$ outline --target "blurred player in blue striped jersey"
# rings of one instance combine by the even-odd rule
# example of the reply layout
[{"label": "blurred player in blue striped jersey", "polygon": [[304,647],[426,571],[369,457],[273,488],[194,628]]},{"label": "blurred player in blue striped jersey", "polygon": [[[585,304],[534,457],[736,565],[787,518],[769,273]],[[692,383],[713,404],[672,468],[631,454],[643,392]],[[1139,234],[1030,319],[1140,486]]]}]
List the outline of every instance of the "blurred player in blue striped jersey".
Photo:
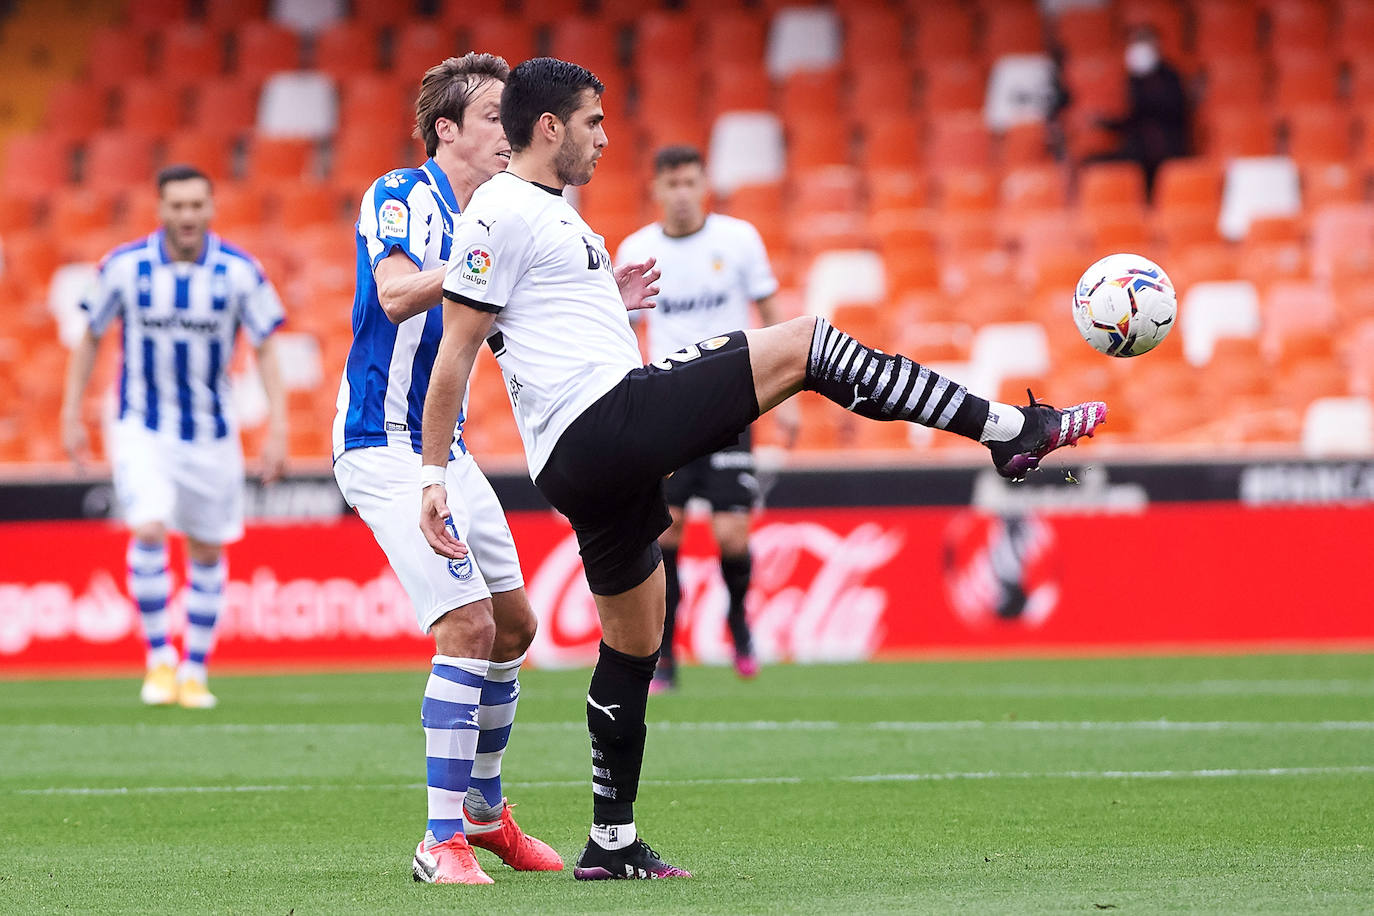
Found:
[{"label": "blurred player in blue striped jersey", "polygon": [[[217,701],[206,685],[206,661],[223,604],[227,570],[222,547],[242,537],[244,461],[231,407],[228,371],[240,326],[256,350],[257,364],[269,402],[270,425],[262,456],[264,482],[279,477],[286,457],[286,403],[271,336],[284,319],[280,300],[255,258],[209,231],[214,209],[210,179],[192,166],[175,165],[158,174],[160,230],[107,253],[83,307],[89,323],[69,362],[61,420],[65,450],[79,465],[88,450],[81,408],[101,337],[117,318],[123,323],[118,415],[109,445],[118,507],[132,534],[128,554],[128,587],[138,606],[148,647],[147,672],[140,696],[145,704],[209,708]],[[185,534],[188,545],[186,657],[182,660],[167,639],[167,608],[170,586],[166,542],[169,529]]]},{"label": "blurred player in blue striped jersey", "polygon": [[334,426],[334,473],[344,497],[370,527],[411,600],[421,628],[434,636],[436,651],[420,709],[426,741],[428,823],[411,865],[414,880],[430,883],[490,884],[471,847],[487,848],[517,870],[562,870],[563,862],[552,848],[519,829],[502,794],[500,772],[519,697],[518,672],[535,632],[536,620],[527,598],[516,549],[500,503],[463,442],[464,415],[444,435],[451,447],[446,486],[454,495],[453,523],[473,547],[465,562],[450,562],[430,551],[418,527],[422,408],[442,330],[441,291],[454,221],[477,187],[505,167],[510,153],[499,118],[499,100],[509,69],[503,58],[471,52],[433,67],[423,77],[416,105],[416,135],[423,139],[429,158],[418,168],[398,168],[377,179],[362,197],[356,235],[357,277],[352,316],[354,336],[341,383]]}]

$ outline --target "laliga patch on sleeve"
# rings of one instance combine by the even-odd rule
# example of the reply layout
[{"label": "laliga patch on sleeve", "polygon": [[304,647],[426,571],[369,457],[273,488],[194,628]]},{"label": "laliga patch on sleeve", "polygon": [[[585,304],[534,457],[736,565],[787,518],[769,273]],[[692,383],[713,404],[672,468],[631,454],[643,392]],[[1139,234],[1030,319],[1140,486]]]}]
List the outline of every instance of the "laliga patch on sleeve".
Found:
[{"label": "laliga patch on sleeve", "polygon": [[387,200],[381,206],[378,213],[379,233],[381,237],[388,238],[405,237],[408,233],[408,210],[405,204],[395,200]]},{"label": "laliga patch on sleeve", "polygon": [[490,250],[482,246],[472,246],[463,254],[459,273],[459,277],[462,282],[479,289],[483,289],[487,287],[493,262],[493,258]]}]

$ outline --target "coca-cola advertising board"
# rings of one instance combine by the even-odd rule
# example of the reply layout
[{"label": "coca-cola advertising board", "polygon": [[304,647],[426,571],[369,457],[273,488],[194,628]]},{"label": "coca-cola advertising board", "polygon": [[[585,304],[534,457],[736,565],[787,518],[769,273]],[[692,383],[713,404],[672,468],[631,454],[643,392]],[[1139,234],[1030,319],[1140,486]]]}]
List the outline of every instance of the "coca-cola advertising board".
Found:
[{"label": "coca-cola advertising board", "polygon": [[[1374,609],[1359,568],[1374,535],[1374,505],[1248,505],[1235,502],[1148,503],[1123,490],[1112,498],[1077,504],[977,497],[974,506],[770,509],[757,517],[753,536],[754,580],[747,607],[762,660],[831,661],[939,653],[1209,649],[1299,645],[1349,646],[1374,643]],[[230,548],[230,581],[214,659],[220,670],[246,666],[275,668],[423,664],[433,645],[418,632],[409,603],[364,524],[349,515],[333,519],[250,525],[243,541]],[[41,671],[135,670],[143,662],[138,615],[123,586],[126,533],[109,521],[0,522],[0,672],[13,675]],[[509,513],[540,629],[529,659],[540,666],[580,666],[594,661],[599,630],[571,531],[560,517],[544,510]],[[729,658],[725,590],[705,522],[690,524],[682,555],[678,645],[684,657],[714,663]],[[173,633],[184,627],[182,555],[174,545]]]}]

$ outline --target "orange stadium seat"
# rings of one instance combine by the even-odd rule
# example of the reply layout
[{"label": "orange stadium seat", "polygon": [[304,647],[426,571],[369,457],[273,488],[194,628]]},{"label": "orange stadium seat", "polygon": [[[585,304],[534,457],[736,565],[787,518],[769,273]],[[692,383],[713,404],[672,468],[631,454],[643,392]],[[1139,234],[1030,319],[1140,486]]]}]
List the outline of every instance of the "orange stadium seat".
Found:
[{"label": "orange stadium seat", "polygon": [[282,138],[260,138],[254,138],[248,149],[248,160],[247,177],[254,182],[298,181],[310,177],[313,168],[314,144],[307,140]]},{"label": "orange stadium seat", "polygon": [[843,59],[850,71],[857,71],[869,66],[893,63],[906,64],[906,25],[901,13],[894,9],[867,6],[845,11],[841,16],[843,28]]},{"label": "orange stadium seat", "polygon": [[1064,66],[1062,77],[1071,99],[1072,111],[1089,113],[1093,116],[1111,116],[1124,112],[1125,107],[1127,78],[1118,53],[1097,53],[1088,55],[1080,55],[1069,59]]},{"label": "orange stadium seat", "polygon": [[375,71],[380,68],[381,58],[379,37],[375,28],[367,23],[355,21],[343,21],[331,25],[315,37],[313,63],[314,69],[322,71],[337,80],[344,80],[356,74]]},{"label": "orange stadium seat", "polygon": [[1179,205],[1155,210],[1150,217],[1151,224],[1156,240],[1170,251],[1177,251],[1191,246],[1219,244],[1222,240],[1218,227],[1218,213],[1216,207],[1204,205]]},{"label": "orange stadium seat", "polygon": [[1052,31],[1058,43],[1070,57],[1080,54],[1094,54],[1106,47],[1113,47],[1120,43],[1121,30],[1117,25],[1109,8],[1104,6],[1069,7],[1061,11],[1053,21]]},{"label": "orange stadium seat", "polygon": [[779,92],[777,109],[785,128],[806,121],[822,118],[837,120],[841,109],[841,85],[834,71],[801,71],[790,75],[783,80]]},{"label": "orange stadium seat", "polygon": [[1159,36],[1161,49],[1164,57],[1176,65],[1187,63],[1185,52],[1186,19],[1184,6],[1172,0],[1123,0],[1118,5],[1118,14],[1121,26],[1125,30],[1138,26],[1151,26]]},{"label": "orange stadium seat", "polygon": [[762,62],[764,56],[766,32],[766,20],[756,12],[736,7],[726,7],[701,18],[701,50],[705,64],[709,67],[750,62]]},{"label": "orange stadium seat", "polygon": [[1138,164],[1131,162],[1104,162],[1085,165],[1079,170],[1077,194],[1080,208],[1089,212],[1102,210],[1126,208],[1142,208],[1145,204],[1145,186],[1143,172]]},{"label": "orange stadium seat", "polygon": [[708,75],[708,86],[706,98],[706,114],[713,119],[723,113],[731,111],[755,111],[771,109],[771,84],[762,66],[762,61],[758,59],[749,61],[725,62],[711,68]]},{"label": "orange stadium seat", "polygon": [[299,69],[302,64],[300,38],[288,28],[266,20],[247,21],[238,26],[234,34],[235,51],[232,72],[243,79],[259,85],[269,76],[278,71]]},{"label": "orange stadium seat", "polygon": [[113,221],[115,198],[112,194],[81,187],[66,187],[55,192],[50,199],[48,227],[59,239],[82,235],[105,228]]},{"label": "orange stadium seat", "polygon": [[1274,105],[1281,114],[1289,114],[1308,106],[1329,104],[1337,100],[1337,65],[1326,53],[1306,52],[1293,52],[1275,56],[1275,78]]},{"label": "orange stadium seat", "polygon": [[925,67],[921,99],[924,109],[931,118],[951,112],[981,112],[984,103],[986,90],[986,70],[971,60],[949,58],[931,62]]},{"label": "orange stadium seat", "polygon": [[1268,108],[1263,106],[1226,106],[1209,108],[1203,126],[1204,142],[1203,147],[1206,154],[1213,157],[1225,158],[1274,155],[1275,151],[1275,134],[1274,119]]},{"label": "orange stadium seat", "polygon": [[93,36],[89,48],[89,75],[93,84],[106,89],[127,80],[146,75],[150,72],[150,35],[146,30],[129,27],[112,27],[100,31]]},{"label": "orange stadium seat", "polygon": [[1183,246],[1171,250],[1167,260],[1168,266],[1166,271],[1174,282],[1176,289],[1185,289],[1193,283],[1212,281],[1238,280],[1238,268],[1235,252],[1229,244],[1216,242]]},{"label": "orange stadium seat", "polygon": [[[663,147],[671,145],[688,145],[704,152],[709,144],[710,127],[702,120],[686,112],[674,117],[640,117],[638,124],[643,150],[650,155]],[[675,110],[666,98],[641,97],[641,105],[651,102],[648,108],[640,108],[642,112],[665,112]],[[605,160],[609,162],[618,160]]]},{"label": "orange stadium seat", "polygon": [[160,225],[159,201],[151,187],[145,192],[134,189],[125,194],[123,203],[112,226],[125,236],[130,238],[149,233]]},{"label": "orange stadium seat", "polygon": [[181,88],[176,85],[157,78],[141,78],[122,83],[115,91],[116,102],[114,120],[116,126],[128,131],[157,136],[167,136],[182,125],[184,119],[185,95]]},{"label": "orange stadium seat", "polygon": [[549,24],[577,16],[583,12],[583,5],[582,0],[522,0],[521,5],[522,16],[532,21],[541,24]]},{"label": "orange stadium seat", "polygon": [[217,30],[194,22],[171,22],[162,26],[159,36],[156,73],[159,79],[180,85],[215,78],[225,73],[226,51],[224,36]]},{"label": "orange stadium seat", "polygon": [[398,25],[394,32],[391,51],[391,67],[399,74],[414,74],[407,77],[417,84],[422,73],[448,57],[457,55],[460,51],[455,30],[447,25],[425,20],[411,20]]},{"label": "orange stadium seat", "polygon": [[84,80],[72,80],[58,84],[49,95],[43,122],[45,135],[68,144],[83,138],[93,130],[106,126],[108,122],[108,98],[106,92]]},{"label": "orange stadium seat", "polygon": [[921,172],[903,168],[874,168],[866,165],[864,172],[867,184],[867,196],[870,212],[875,213],[891,210],[924,209],[929,205],[930,196],[928,176]]},{"label": "orange stadium seat", "polygon": [[795,170],[821,166],[846,165],[851,164],[852,142],[847,126],[834,118],[814,117],[791,124],[787,130],[787,156],[789,168]]},{"label": "orange stadium seat", "polygon": [[1356,169],[1347,163],[1310,161],[1301,165],[1301,186],[1304,205],[1312,211],[1331,204],[1358,203],[1364,199],[1364,178]]},{"label": "orange stadium seat", "polygon": [[191,0],[140,0],[129,4],[126,10],[127,21],[132,25],[143,28],[154,28],[167,23],[186,19],[190,16]]},{"label": "orange stadium seat", "polygon": [[993,162],[991,136],[983,122],[981,114],[970,112],[962,114],[947,114],[932,120],[927,146],[927,160],[931,168],[936,171],[965,168],[984,169],[990,168]]},{"label": "orange stadium seat", "polygon": [[651,10],[639,17],[635,24],[634,59],[636,70],[641,78],[657,70],[687,70],[694,71],[699,69],[696,36],[696,22],[684,13]]},{"label": "orange stadium seat", "polygon": [[1251,221],[1246,237],[1247,242],[1301,242],[1304,238],[1304,228],[1302,219],[1294,216],[1272,216],[1270,217],[1256,217]]},{"label": "orange stadium seat", "polygon": [[864,125],[861,160],[866,168],[878,170],[916,169],[923,159],[923,137],[919,123],[912,117],[900,114],[889,114],[881,119],[876,118]]},{"label": "orange stadium seat", "polygon": [[862,126],[875,119],[902,116],[914,119],[915,81],[910,65],[904,61],[890,61],[857,67],[850,72],[845,113],[851,123]]},{"label": "orange stadium seat", "polygon": [[1202,102],[1203,109],[1233,106],[1261,107],[1266,104],[1265,89],[1267,82],[1267,70],[1262,60],[1254,54],[1240,55],[1200,56],[1205,80]]},{"label": "orange stadium seat", "polygon": [[333,184],[341,189],[349,189],[354,193],[359,194],[380,176],[404,162],[399,144],[388,143],[364,125],[339,132],[334,139],[330,177]]},{"label": "orange stadium seat", "polygon": [[1274,51],[1299,50],[1327,53],[1331,38],[1331,21],[1328,5],[1320,0],[1273,0],[1268,4],[1269,24],[1269,44]]},{"label": "orange stadium seat", "polygon": [[1157,174],[1155,192],[1155,207],[1159,210],[1181,207],[1210,207],[1215,211],[1220,205],[1222,188],[1221,171],[1215,163],[1205,159],[1193,157],[1169,160],[1162,164]]},{"label": "orange stadium seat", "polygon": [[460,27],[467,49],[502,56],[513,65],[534,56],[536,48],[534,28],[531,23],[518,18],[493,16],[472,17],[471,4],[465,0],[456,0],[444,5],[445,14],[441,16],[440,22]]},{"label": "orange stadium seat", "polygon": [[194,132],[229,142],[240,137],[251,130],[256,120],[258,101],[258,89],[251,82],[230,77],[206,82],[195,87],[190,106],[191,115],[190,124]]},{"label": "orange stadium seat", "polygon": [[970,10],[961,6],[938,4],[917,6],[914,36],[913,56],[924,69],[941,62],[968,60],[975,56],[976,46],[976,23]]},{"label": "orange stadium seat", "polygon": [[592,17],[569,16],[555,20],[541,20],[552,22],[550,33],[550,53],[556,57],[577,62],[599,76],[608,85],[617,82],[620,69],[617,28]]},{"label": "orange stadium seat", "polygon": [[231,29],[248,20],[262,19],[266,17],[269,0],[202,0],[202,17],[205,24],[213,29],[226,30]]},{"label": "orange stadium seat", "polygon": [[1359,59],[1374,59],[1374,6],[1362,0],[1351,0],[1340,5],[1339,22],[1335,30],[1336,46],[1342,59],[1349,64]]},{"label": "orange stadium seat", "polygon": [[938,177],[939,193],[939,209],[943,213],[978,211],[989,213],[996,209],[998,188],[994,175],[990,170],[970,166],[962,168],[950,168],[939,173]]},{"label": "orange stadium seat", "polygon": [[297,230],[318,226],[331,226],[343,220],[345,215],[343,191],[319,182],[285,182],[269,192],[276,198],[275,214],[276,222],[286,229]]},{"label": "orange stadium seat", "polygon": [[349,4],[352,19],[378,30],[392,26],[399,22],[404,22],[412,18],[416,11],[416,4],[410,0],[403,0],[399,3],[394,0],[352,0]]},{"label": "orange stadium seat", "polygon": [[1348,109],[1339,104],[1305,106],[1292,111],[1287,118],[1287,143],[1289,155],[1301,165],[1312,163],[1339,163],[1349,161],[1352,152],[1353,119]]},{"label": "orange stadium seat", "polygon": [[1239,271],[1240,278],[1252,282],[1262,293],[1275,283],[1306,279],[1309,274],[1309,263],[1305,245],[1300,242],[1253,242],[1247,241],[1240,244]]},{"label": "orange stadium seat", "polygon": [[861,174],[858,169],[844,166],[832,166],[792,172],[789,176],[788,187],[788,204],[794,216],[805,216],[823,213],[841,213],[848,214],[862,209],[863,183]]},{"label": "orange stadium seat", "polygon": [[1195,50],[1201,62],[1205,62],[1218,56],[1241,55],[1253,55],[1259,52],[1259,23],[1256,9],[1246,0],[1213,0],[1194,5]]},{"label": "orange stadium seat", "polygon": [[109,130],[93,135],[86,147],[83,171],[83,183],[94,190],[120,190],[133,186],[145,186],[154,178],[155,160],[155,143],[149,135],[127,131]]},{"label": "orange stadium seat", "polygon": [[1041,165],[1051,162],[1050,140],[1045,124],[1037,121],[1011,125],[1001,136],[998,157],[1003,167],[1008,169]]},{"label": "orange stadium seat", "polygon": [[[39,209],[37,199],[18,195],[7,191],[0,191],[0,245],[8,233],[26,231],[32,229],[38,221]],[[0,270],[0,278],[4,277]]]},{"label": "orange stadium seat", "polygon": [[388,137],[396,138],[410,133],[414,126],[414,108],[411,93],[418,84],[418,78],[393,76],[380,73],[366,73],[353,76],[341,82],[339,123],[342,130],[365,130],[369,128]]},{"label": "orange stadium seat", "polygon": [[1044,49],[1043,29],[1039,12],[1033,2],[1007,2],[1003,1],[986,6],[984,13],[982,52],[985,60],[992,61],[1007,54],[1029,54],[1042,53]]},{"label": "orange stadium seat", "polygon": [[256,228],[264,222],[266,215],[266,208],[263,193],[257,186],[241,182],[227,183],[216,184],[214,189],[215,205],[215,225],[218,231],[232,235],[246,228]]},{"label": "orange stadium seat", "polygon": [[1015,212],[1057,210],[1067,206],[1067,178],[1062,167],[1055,165],[1020,166],[1005,173],[1001,181],[1000,202],[1003,210]]}]

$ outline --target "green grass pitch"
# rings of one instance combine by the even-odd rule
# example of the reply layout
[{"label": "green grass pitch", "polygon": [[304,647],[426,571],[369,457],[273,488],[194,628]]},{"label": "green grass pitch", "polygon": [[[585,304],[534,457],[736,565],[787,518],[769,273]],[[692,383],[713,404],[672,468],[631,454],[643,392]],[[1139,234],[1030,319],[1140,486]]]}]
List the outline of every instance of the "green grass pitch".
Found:
[{"label": "green grass pitch", "polygon": [[[981,913],[1368,913],[1374,910],[1374,655],[1273,656],[990,661],[767,668],[753,684],[718,669],[686,669],[678,694],[654,698],[637,823],[664,857],[696,872],[694,881],[578,883],[569,874],[516,874],[478,852],[497,884],[483,888],[419,886],[409,878],[409,858],[425,824],[419,700],[426,672],[215,678],[219,710],[142,709],[134,680],[0,682],[0,913],[267,913]],[[582,716],[587,671],[524,673],[520,712],[505,765],[507,788],[523,827],[553,844],[570,864],[584,843],[590,808],[588,745]]]}]

